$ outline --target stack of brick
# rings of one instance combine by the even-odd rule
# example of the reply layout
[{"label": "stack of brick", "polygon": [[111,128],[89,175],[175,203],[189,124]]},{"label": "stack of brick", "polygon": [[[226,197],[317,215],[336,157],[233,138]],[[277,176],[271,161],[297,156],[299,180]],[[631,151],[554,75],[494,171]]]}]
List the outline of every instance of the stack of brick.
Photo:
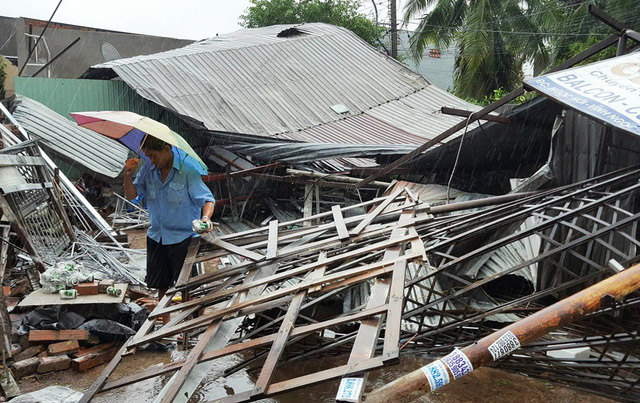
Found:
[{"label": "stack of brick", "polygon": [[31,330],[28,339],[30,343],[35,344],[25,349],[13,357],[14,362],[11,366],[12,371],[15,378],[20,378],[37,372],[41,374],[65,370],[71,368],[81,372],[109,361],[117,352],[120,347],[112,343],[105,343],[90,347],[84,347],[80,344],[89,345],[91,341],[89,332],[85,330]]}]

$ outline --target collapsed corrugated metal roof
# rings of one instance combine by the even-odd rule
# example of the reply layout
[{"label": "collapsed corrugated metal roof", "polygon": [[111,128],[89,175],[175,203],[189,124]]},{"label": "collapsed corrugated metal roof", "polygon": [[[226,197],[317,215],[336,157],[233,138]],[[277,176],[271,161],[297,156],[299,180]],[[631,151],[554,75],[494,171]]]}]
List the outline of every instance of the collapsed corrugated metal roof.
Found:
[{"label": "collapsed corrugated metal roof", "polygon": [[79,127],[74,123],[43,105],[27,97],[17,95],[14,104],[13,116],[27,131],[30,135],[37,139],[42,147],[74,163],[78,163],[92,171],[114,179],[121,172],[128,155],[128,150],[125,146],[92,131]]},{"label": "collapsed corrugated metal roof", "polygon": [[423,77],[414,73],[395,60],[377,51],[347,29],[325,24],[314,23],[298,25],[283,25],[243,30],[201,41],[173,51],[113,61],[94,66],[84,77],[104,77],[114,72],[141,95],[169,109],[202,122],[207,129],[232,133],[253,134],[317,143],[356,144],[420,144],[463,119],[439,113],[441,105],[475,111],[479,108],[434,87]]}]

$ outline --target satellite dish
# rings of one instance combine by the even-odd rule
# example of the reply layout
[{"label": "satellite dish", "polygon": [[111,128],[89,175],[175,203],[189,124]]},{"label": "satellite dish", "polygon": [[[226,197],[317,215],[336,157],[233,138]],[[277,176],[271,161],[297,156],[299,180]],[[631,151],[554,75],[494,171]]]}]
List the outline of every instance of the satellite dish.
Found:
[{"label": "satellite dish", "polygon": [[122,58],[121,57],[119,53],[115,48],[114,46],[107,42],[106,42],[102,44],[101,49],[104,58],[106,62],[109,62],[115,60]]}]

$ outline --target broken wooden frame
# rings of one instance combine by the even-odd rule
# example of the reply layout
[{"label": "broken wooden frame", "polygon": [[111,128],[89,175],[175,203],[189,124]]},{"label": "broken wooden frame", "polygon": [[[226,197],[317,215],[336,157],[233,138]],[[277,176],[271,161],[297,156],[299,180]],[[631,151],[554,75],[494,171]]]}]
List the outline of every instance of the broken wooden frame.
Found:
[{"label": "broken wooden frame", "polygon": [[[389,196],[286,223],[273,222],[264,227],[212,239],[206,238],[205,252],[187,263],[218,258],[230,254],[245,259],[240,263],[178,283],[168,296],[180,291],[191,298],[171,307],[165,299],[152,314],[146,327],[131,341],[130,348],[152,340],[187,332],[201,337],[187,359],[106,383],[95,391],[111,390],[144,379],[177,371],[161,400],[169,401],[189,378],[190,369],[222,356],[252,349],[256,354],[225,373],[249,366],[260,369],[255,389],[226,398],[230,401],[243,401],[269,396],[329,379],[348,375],[362,377],[370,370],[395,361],[402,346],[402,352],[439,354],[453,346],[468,344],[496,329],[500,322],[510,322],[543,308],[546,301],[586,287],[611,272],[605,263],[612,257],[627,265],[637,260],[637,226],[639,219],[634,200],[640,190],[638,166],[587,181],[543,192],[504,196],[442,206],[429,206],[421,202],[407,189],[400,189]],[[278,363],[318,356],[328,353],[342,353],[346,362],[338,367],[286,380],[272,381]],[[368,300],[320,323],[310,318],[310,311],[326,298],[347,292],[375,278]],[[488,288],[524,270],[535,268],[539,273],[530,292],[496,294]],[[537,239],[538,247],[511,264],[503,264],[494,272],[484,272],[488,262],[531,237]],[[231,322],[238,323],[236,338],[220,347],[209,349],[206,342],[216,340],[219,327]],[[150,332],[152,320],[165,313],[174,313],[173,320],[163,328]],[[319,331],[360,322],[356,330],[329,337]],[[350,210],[364,206],[371,208],[366,215],[347,217]],[[312,227],[296,227],[310,219],[328,220]],[[213,307],[194,319],[189,316],[205,307]],[[241,318],[254,314],[254,321],[245,325]],[[632,379],[626,386],[637,391]]]},{"label": "broken wooden frame", "polygon": [[[214,248],[196,260],[197,245],[192,245],[176,286],[168,292],[143,326],[127,345],[129,352],[148,342],[182,334],[199,335],[198,341],[186,359],[125,378],[107,382],[111,372],[117,364],[111,365],[85,395],[83,401],[89,401],[95,393],[112,389],[163,374],[178,371],[158,399],[168,402],[184,394],[181,389],[197,365],[233,353],[257,349],[262,368],[253,390],[228,397],[228,401],[249,401],[351,374],[359,374],[397,361],[399,349],[400,323],[406,265],[410,262],[425,259],[423,243],[413,226],[419,201],[407,191],[401,189],[391,195],[365,204],[371,206],[371,212],[355,217],[343,218],[349,207],[287,223],[271,222],[268,226],[219,238],[203,237]],[[273,382],[274,371],[285,356],[302,339],[345,324],[357,325],[356,342],[344,365],[282,381]],[[321,321],[313,320],[303,313],[304,309],[313,308],[324,299],[360,284],[373,282],[371,296],[366,304],[345,314],[336,312]],[[207,346],[220,335],[222,326],[246,315],[261,315],[274,310],[284,313],[261,327],[259,338],[251,331],[242,331],[236,340],[219,348],[211,349]],[[188,279],[192,262],[229,255],[243,257],[243,262],[206,274]],[[286,229],[307,220],[325,218],[333,221],[311,227]],[[154,330],[156,318],[169,313],[173,314],[170,322]],[[386,323],[384,347],[381,354],[376,354],[379,334]],[[168,304],[177,291],[182,292],[183,302],[173,305]],[[431,216],[425,211],[419,216],[425,221]],[[124,349],[112,363],[117,363],[125,353]]]}]

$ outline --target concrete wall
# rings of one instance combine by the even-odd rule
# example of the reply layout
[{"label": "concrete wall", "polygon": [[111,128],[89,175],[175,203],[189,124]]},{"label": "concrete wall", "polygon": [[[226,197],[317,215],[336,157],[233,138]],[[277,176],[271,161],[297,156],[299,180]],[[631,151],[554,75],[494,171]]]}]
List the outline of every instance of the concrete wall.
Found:
[{"label": "concrete wall", "polygon": [[[79,36],[81,40],[51,65],[50,77],[55,78],[77,78],[91,66],[105,61],[101,48],[104,43],[109,43],[117,50],[121,57],[130,57],[161,52],[185,46],[194,41],[126,33],[53,23],[48,27],[44,37],[50,53],[49,57],[45,51],[43,42],[38,45],[39,57],[43,63],[47,59],[52,58]],[[18,63],[20,68],[25,63],[29,50],[29,41],[25,33],[40,35],[47,21],[18,18],[0,17],[0,38],[9,38],[13,31],[13,35],[5,46],[0,49],[0,53],[9,56],[14,55],[18,56]],[[30,76],[41,67],[28,65],[21,76]],[[48,77],[44,70],[38,77]],[[28,63],[36,62],[33,55]],[[30,45],[36,44],[34,38]]]}]

